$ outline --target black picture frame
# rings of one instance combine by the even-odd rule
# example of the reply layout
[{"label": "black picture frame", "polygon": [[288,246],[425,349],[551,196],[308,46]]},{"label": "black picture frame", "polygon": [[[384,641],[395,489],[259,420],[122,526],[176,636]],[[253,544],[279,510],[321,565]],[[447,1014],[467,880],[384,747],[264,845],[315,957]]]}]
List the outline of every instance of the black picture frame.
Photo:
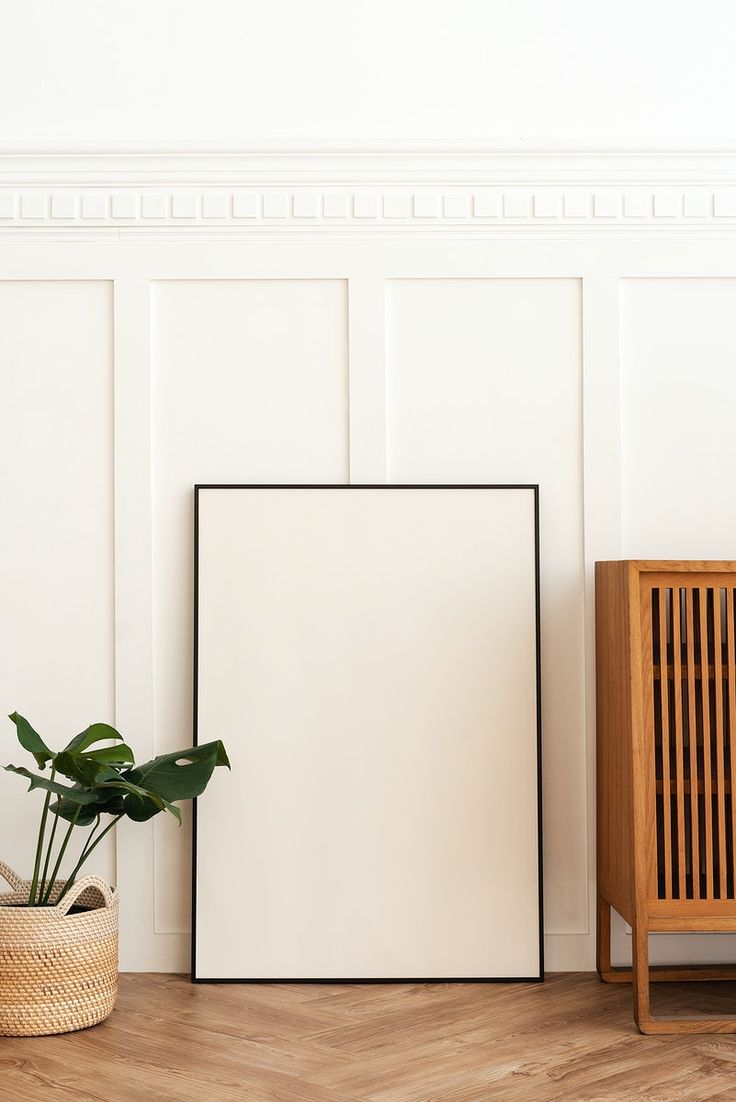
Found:
[{"label": "black picture frame", "polygon": [[198,649],[199,621],[199,516],[200,492],[211,490],[336,490],[359,492],[363,490],[384,490],[388,491],[417,490],[525,490],[533,493],[535,614],[537,831],[539,962],[539,971],[536,975],[511,977],[342,977],[308,978],[302,977],[242,978],[205,977],[197,975],[196,960],[197,906],[197,799],[192,800],[192,895],[191,918],[191,982],[207,984],[259,984],[280,983],[348,984],[493,983],[539,983],[544,981],[543,827],[542,748],[540,533],[540,487],[537,483],[243,483],[195,483],[194,488],[194,629],[193,652],[193,744],[198,746]]}]

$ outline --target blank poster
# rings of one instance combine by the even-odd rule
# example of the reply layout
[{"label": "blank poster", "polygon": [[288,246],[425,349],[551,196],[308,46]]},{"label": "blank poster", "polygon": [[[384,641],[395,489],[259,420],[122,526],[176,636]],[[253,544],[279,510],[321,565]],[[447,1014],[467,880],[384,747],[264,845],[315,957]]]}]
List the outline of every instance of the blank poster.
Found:
[{"label": "blank poster", "polygon": [[537,979],[543,970],[540,951],[537,494],[535,487],[197,487],[196,725],[198,743],[223,738],[233,771],[217,770],[196,812],[193,977],[199,980]]}]

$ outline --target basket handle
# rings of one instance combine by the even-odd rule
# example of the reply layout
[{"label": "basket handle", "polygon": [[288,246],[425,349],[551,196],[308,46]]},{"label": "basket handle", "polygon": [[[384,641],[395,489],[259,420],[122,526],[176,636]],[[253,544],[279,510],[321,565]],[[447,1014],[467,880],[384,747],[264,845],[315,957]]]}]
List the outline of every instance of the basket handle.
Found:
[{"label": "basket handle", "polygon": [[20,892],[23,888],[23,881],[21,877],[5,863],[0,860],[0,874],[7,882],[11,886],[15,892]]},{"label": "basket handle", "polygon": [[103,899],[105,907],[110,907],[113,902],[113,894],[108,884],[100,878],[94,875],[86,875],[74,884],[69,891],[55,906],[55,910],[59,916],[66,915],[75,902],[84,891],[91,888],[95,888]]}]

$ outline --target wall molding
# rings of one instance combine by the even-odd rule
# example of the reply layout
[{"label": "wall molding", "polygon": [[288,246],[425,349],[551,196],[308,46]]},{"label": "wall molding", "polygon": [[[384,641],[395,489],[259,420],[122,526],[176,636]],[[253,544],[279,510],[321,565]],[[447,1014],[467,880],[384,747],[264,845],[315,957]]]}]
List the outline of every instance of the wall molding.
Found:
[{"label": "wall molding", "polygon": [[14,148],[0,145],[0,234],[65,230],[117,233],[121,230],[218,230],[234,234],[273,232],[429,232],[440,230],[480,235],[534,231],[556,234],[651,232],[721,232],[736,228],[736,149],[663,150],[542,147],[417,146],[409,143],[402,146],[291,146],[214,148],[206,145],[121,148],[62,147]]}]

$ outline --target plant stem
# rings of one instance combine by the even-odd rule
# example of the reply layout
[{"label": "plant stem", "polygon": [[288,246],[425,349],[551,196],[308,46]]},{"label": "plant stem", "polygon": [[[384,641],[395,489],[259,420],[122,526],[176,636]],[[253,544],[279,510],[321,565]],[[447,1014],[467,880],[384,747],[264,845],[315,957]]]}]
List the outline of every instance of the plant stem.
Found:
[{"label": "plant stem", "polygon": [[66,894],[74,882],[77,873],[82,865],[105,836],[117,823],[123,817],[123,813],[115,817],[110,823],[97,837],[93,844],[85,847],[83,850],[79,860],[66,882],[65,886],[56,902],[59,903]]},{"label": "plant stem", "polygon": [[[40,824],[34,866],[33,876],[30,888],[28,906],[35,906],[36,902],[36,894],[39,876],[44,837],[49,805],[52,791],[48,790],[45,799]],[[51,782],[53,783],[56,770],[52,764],[51,775]]]},{"label": "plant stem", "polygon": [[39,900],[42,906],[47,890],[47,875],[56,832],[60,816],[56,813],[55,815],[50,838],[46,852],[43,870],[41,877],[39,889]]},{"label": "plant stem", "polygon": [[81,805],[78,805],[68,828],[55,864],[47,887],[44,895],[41,901],[41,905],[47,905],[65,852],[73,830],[81,810]]},{"label": "plant stem", "polygon": [[95,834],[99,827],[101,820],[99,813],[96,818],[94,827],[88,836],[82,848],[78,863],[80,866],[84,861],[91,847]]}]

